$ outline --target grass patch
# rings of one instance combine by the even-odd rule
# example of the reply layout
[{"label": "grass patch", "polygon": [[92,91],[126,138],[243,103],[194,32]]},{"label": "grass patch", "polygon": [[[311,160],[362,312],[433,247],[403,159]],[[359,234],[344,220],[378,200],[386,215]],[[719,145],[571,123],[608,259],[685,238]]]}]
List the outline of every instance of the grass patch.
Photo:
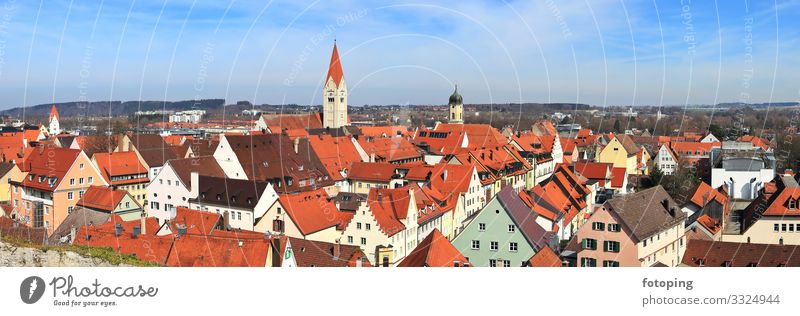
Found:
[{"label": "grass patch", "polygon": [[139,267],[156,267],[161,265],[141,260],[132,255],[128,254],[122,254],[115,252],[112,248],[104,247],[92,247],[80,245],[62,245],[54,246],[37,244],[31,243],[23,239],[12,236],[3,235],[0,239],[4,242],[16,246],[37,249],[44,252],[51,251],[56,251],[62,254],[66,252],[73,252],[85,257],[101,259],[113,265],[127,265]]}]

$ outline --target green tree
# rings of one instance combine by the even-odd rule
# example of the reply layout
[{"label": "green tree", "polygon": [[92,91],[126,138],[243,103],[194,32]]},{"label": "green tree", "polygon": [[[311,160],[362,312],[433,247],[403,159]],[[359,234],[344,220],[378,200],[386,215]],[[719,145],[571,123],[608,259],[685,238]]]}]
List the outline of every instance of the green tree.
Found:
[{"label": "green tree", "polygon": [[618,119],[615,119],[613,127],[614,131],[614,132],[618,133],[622,132],[621,129],[621,125]]}]

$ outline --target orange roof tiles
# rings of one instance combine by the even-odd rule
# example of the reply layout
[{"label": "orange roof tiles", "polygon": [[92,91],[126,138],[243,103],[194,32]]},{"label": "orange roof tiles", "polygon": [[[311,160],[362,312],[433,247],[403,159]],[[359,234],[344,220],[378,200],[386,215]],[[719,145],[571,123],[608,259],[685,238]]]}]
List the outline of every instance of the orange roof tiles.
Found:
[{"label": "orange roof tiles", "polygon": [[378,224],[380,230],[388,236],[392,236],[404,230],[406,226],[401,222],[407,218],[409,209],[409,205],[411,198],[410,189],[406,187],[394,189],[382,189],[372,188],[369,193],[367,201],[368,205],[372,212]]},{"label": "orange roof tiles", "polygon": [[329,135],[309,136],[308,141],[314,152],[328,171],[328,173],[335,181],[343,180],[342,171],[346,170],[350,172],[354,163],[361,162],[361,158],[355,146],[348,136],[334,137]]},{"label": "orange roof tiles", "polygon": [[23,186],[35,188],[45,191],[54,191],[59,185],[74,162],[81,153],[81,150],[61,148],[49,146],[33,148],[29,155],[21,165],[20,169],[28,173],[22,182]]},{"label": "orange roof tiles", "polygon": [[308,235],[330,227],[334,227],[338,230],[343,230],[353,218],[354,214],[349,212],[343,212],[339,211],[334,202],[323,189],[319,189],[312,191],[302,192],[291,194],[279,194],[279,200],[286,212],[298,228],[303,235]]},{"label": "orange roof tiles", "polygon": [[613,188],[617,188],[626,189],[623,186],[627,177],[627,175],[626,168],[622,167],[617,167],[619,168],[612,168],[612,174],[611,185]]},{"label": "orange roof tiles", "polygon": [[76,205],[92,209],[110,212],[114,211],[121,201],[128,193],[126,190],[116,190],[109,187],[91,186],[85,192]]},{"label": "orange roof tiles", "polygon": [[443,267],[466,266],[471,266],[468,261],[448,240],[438,229],[434,229],[431,233],[420,242],[398,265],[400,267]]},{"label": "orange roof tiles", "polygon": [[[101,172],[104,179],[110,183],[115,185],[135,183],[147,182],[150,180],[145,176],[148,172],[146,166],[142,165],[135,152],[131,151],[129,152],[96,153],[93,158]],[[112,177],[127,175],[142,175],[144,173],[145,177],[112,181]]]},{"label": "orange roof tiles", "polygon": [[528,266],[533,267],[562,267],[562,262],[559,256],[549,247],[545,246],[533,255],[528,262]]},{"label": "orange roof tiles", "polygon": [[358,140],[358,142],[368,156],[374,154],[376,161],[382,161],[391,162],[401,160],[418,158],[422,156],[422,155],[418,149],[406,139],[402,137],[378,138],[363,137]]}]

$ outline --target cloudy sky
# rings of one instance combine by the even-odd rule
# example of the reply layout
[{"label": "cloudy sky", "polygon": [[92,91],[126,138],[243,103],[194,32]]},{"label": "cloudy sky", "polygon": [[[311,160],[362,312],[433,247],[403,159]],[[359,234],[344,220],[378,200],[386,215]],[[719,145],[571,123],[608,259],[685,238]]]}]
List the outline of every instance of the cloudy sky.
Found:
[{"label": "cloudy sky", "polygon": [[489,1],[265,1],[114,1],[110,0],[38,1],[0,0],[0,108],[80,100],[175,100],[223,98],[231,102],[246,100],[258,103],[321,103],[320,92],[335,37],[339,46],[352,104],[443,104],[457,83],[466,103],[547,102],[577,102],[598,105],[678,105],[744,101],[748,102],[793,101],[800,99],[799,61],[800,1],[581,0]]}]

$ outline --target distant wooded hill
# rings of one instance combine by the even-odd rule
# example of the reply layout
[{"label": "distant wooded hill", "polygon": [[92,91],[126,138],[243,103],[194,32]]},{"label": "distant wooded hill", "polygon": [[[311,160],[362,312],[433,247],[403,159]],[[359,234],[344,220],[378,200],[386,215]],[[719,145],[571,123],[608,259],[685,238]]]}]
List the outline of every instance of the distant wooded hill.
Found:
[{"label": "distant wooded hill", "polygon": [[[55,103],[60,115],[64,117],[73,117],[81,115],[93,117],[112,116],[126,116],[131,115],[138,111],[148,111],[165,110],[178,111],[194,109],[204,110],[213,112],[217,110],[221,110],[225,104],[225,100],[221,99],[207,99],[205,100],[169,101],[124,101],[76,102]],[[24,115],[29,117],[42,116],[49,116],[50,110],[53,104],[49,103],[24,108],[20,107],[0,111],[0,114],[7,115],[13,117],[22,117],[24,110]]]}]

